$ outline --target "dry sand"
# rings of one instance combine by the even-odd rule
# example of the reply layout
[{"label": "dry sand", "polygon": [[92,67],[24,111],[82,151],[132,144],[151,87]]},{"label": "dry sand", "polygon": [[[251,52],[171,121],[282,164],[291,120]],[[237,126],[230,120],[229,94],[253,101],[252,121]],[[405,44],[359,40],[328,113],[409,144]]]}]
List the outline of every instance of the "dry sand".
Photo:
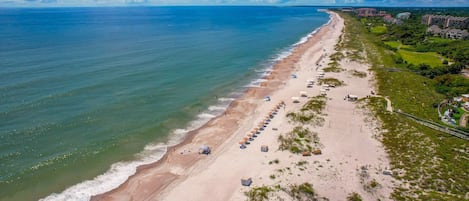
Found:
[{"label": "dry sand", "polygon": [[[299,91],[306,91],[310,97],[318,95],[321,87],[316,85],[312,88],[306,88],[306,80],[315,78],[321,68],[316,69],[317,64],[324,66],[328,63],[328,57],[334,50],[334,46],[338,41],[344,25],[343,20],[334,13],[330,13],[333,17],[331,23],[323,28],[305,43],[295,48],[290,56],[277,63],[267,81],[262,87],[249,89],[243,97],[233,102],[225,114],[211,121],[201,128],[190,133],[183,143],[169,149],[168,153],[159,162],[139,168],[136,174],[118,188],[110,192],[93,197],[93,200],[192,200],[246,200],[244,193],[254,186],[279,184],[284,186],[306,182],[311,183],[318,194],[331,200],[344,200],[349,193],[357,192],[366,200],[388,200],[393,184],[392,178],[381,173],[389,165],[384,150],[374,136],[373,122],[361,109],[357,109],[357,104],[343,99],[346,94],[353,94],[363,98],[371,92],[370,75],[365,78],[354,77],[347,71],[339,73],[326,73],[326,77],[334,77],[345,82],[346,86],[334,88],[327,92],[328,99],[325,111],[325,124],[321,127],[308,126],[317,133],[323,146],[322,155],[304,157],[285,151],[278,151],[277,136],[291,131],[294,126],[286,116],[286,112],[298,110],[308,98],[300,98],[301,103],[293,104],[290,97],[300,96]],[[266,129],[245,149],[240,149],[238,142],[262,121],[272,108],[280,101],[286,101],[286,107],[281,109]],[[367,66],[353,62],[342,62],[342,68],[351,69],[367,72]],[[363,182],[368,182],[375,178],[381,186],[371,192],[365,192]],[[202,145],[212,146],[212,155],[197,155],[198,148]],[[242,187],[239,180],[244,176],[252,177],[253,183],[251,187]],[[359,174],[362,167],[367,167],[369,176],[363,179]],[[269,145],[269,152],[260,152],[261,145]],[[300,167],[294,164],[303,160],[309,163]],[[269,164],[269,161],[279,159],[279,164]],[[271,101],[262,100],[267,95],[271,97]],[[291,169],[280,174],[279,169],[287,170],[287,166]],[[288,199],[285,194],[274,195]],[[291,73],[297,74],[297,78],[291,78]],[[268,178],[275,174],[275,179]]]}]

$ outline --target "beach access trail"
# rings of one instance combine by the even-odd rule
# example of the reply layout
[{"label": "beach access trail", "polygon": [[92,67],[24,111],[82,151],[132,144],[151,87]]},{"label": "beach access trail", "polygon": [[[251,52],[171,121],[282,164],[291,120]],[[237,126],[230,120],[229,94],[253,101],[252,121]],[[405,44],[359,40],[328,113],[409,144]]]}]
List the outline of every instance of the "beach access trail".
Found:
[{"label": "beach access trail", "polygon": [[[318,194],[331,200],[345,200],[346,196],[353,192],[359,193],[365,200],[388,200],[393,186],[392,177],[381,173],[388,168],[389,163],[384,150],[378,139],[375,119],[358,107],[357,103],[344,100],[344,95],[353,94],[361,98],[369,95],[372,89],[371,76],[360,78],[352,75],[348,70],[354,70],[367,72],[368,66],[357,62],[342,61],[340,66],[346,70],[339,73],[326,73],[325,77],[333,77],[343,81],[346,86],[331,88],[327,93],[324,126],[306,125],[310,130],[318,133],[322,147],[322,154],[305,157],[285,151],[278,150],[279,144],[277,140],[279,135],[290,132],[296,125],[286,117],[287,112],[297,112],[309,98],[300,96],[300,91],[306,91],[308,97],[319,96],[321,87],[317,85],[306,89],[307,80],[314,79],[320,69],[329,63],[328,55],[334,53],[334,48],[342,33],[344,22],[337,14],[330,12],[331,22],[308,40],[294,49],[291,55],[275,64],[273,70],[261,87],[251,88],[239,99],[234,101],[225,114],[211,121],[201,128],[188,134],[187,138],[180,144],[168,149],[168,153],[157,163],[140,167],[136,174],[118,188],[107,193],[93,197],[92,200],[189,200],[193,201],[204,200],[247,200],[245,193],[253,187],[275,185],[287,186],[306,182],[311,183]],[[267,127],[244,149],[240,149],[239,141],[262,122],[272,109],[282,100],[287,105],[280,108]],[[212,147],[212,153],[208,155],[197,154],[198,150],[203,144]],[[245,176],[251,177],[254,183],[249,187],[241,186],[240,179]],[[379,188],[369,190],[363,187],[373,179],[379,182]],[[274,192],[273,196],[288,200],[288,195]],[[260,152],[262,144],[269,146],[269,152]],[[293,103],[291,97],[299,97],[300,103]],[[265,101],[264,96],[270,96],[271,101]],[[300,168],[297,164],[302,161],[306,161]],[[365,170],[366,178],[362,177]]]}]

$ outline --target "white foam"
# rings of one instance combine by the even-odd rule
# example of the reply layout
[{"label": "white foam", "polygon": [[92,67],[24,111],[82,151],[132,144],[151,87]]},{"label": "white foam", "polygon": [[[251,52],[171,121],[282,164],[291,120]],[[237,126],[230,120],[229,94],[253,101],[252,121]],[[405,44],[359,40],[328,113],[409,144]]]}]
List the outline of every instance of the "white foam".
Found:
[{"label": "white foam", "polygon": [[157,161],[165,154],[167,150],[167,146],[161,144],[159,145],[153,145],[145,147],[144,154],[140,154],[143,156],[137,160],[126,162],[119,162],[112,165],[109,170],[105,173],[94,178],[94,179],[85,181],[75,185],[68,188],[64,191],[60,193],[54,193],[40,200],[43,201],[88,201],[92,196],[104,193],[116,188],[127,180],[129,176],[135,174],[137,167],[146,164],[152,163]]},{"label": "white foam", "polygon": [[207,109],[210,111],[224,111],[226,108],[227,107],[219,106],[211,106]]},{"label": "white foam", "polygon": [[202,119],[211,119],[217,116],[212,114],[206,113],[202,113],[196,116]]},{"label": "white foam", "polygon": [[235,98],[231,98],[221,97],[223,98],[218,98],[219,101],[224,102],[231,102],[235,100]]},{"label": "white foam", "polygon": [[188,130],[184,129],[175,129],[173,132],[173,133],[178,135],[179,134],[185,134],[189,132]]},{"label": "white foam", "polygon": [[[314,30],[310,33],[300,39],[301,40],[293,45],[296,46],[304,43],[308,41],[308,39],[316,34],[319,30],[328,25],[332,22],[332,15],[329,14],[329,18],[328,22],[327,22]],[[325,12],[328,10],[321,10],[323,9],[317,11],[323,12]]]}]

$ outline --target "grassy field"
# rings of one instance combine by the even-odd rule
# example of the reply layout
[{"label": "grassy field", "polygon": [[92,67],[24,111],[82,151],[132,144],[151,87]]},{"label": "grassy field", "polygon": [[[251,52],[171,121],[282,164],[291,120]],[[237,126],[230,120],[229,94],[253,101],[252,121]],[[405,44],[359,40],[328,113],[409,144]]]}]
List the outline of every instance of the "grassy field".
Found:
[{"label": "grassy field", "polygon": [[387,41],[383,43],[393,48],[397,49],[401,46],[401,42],[397,41]]},{"label": "grassy field", "polygon": [[[397,114],[391,114],[385,110],[386,102],[381,98],[366,99],[368,107],[372,109],[372,116],[377,117],[382,122],[380,129],[382,136],[382,142],[389,156],[394,177],[402,183],[392,194],[392,200],[465,200],[466,193],[469,192],[469,142],[425,127]],[[391,56],[394,52],[377,45],[382,42],[375,34],[369,33],[362,23],[346,13],[339,13],[345,20],[346,26],[341,51],[353,52],[358,49],[365,53],[365,61],[372,67],[377,85],[378,93],[391,99],[394,109],[398,109],[422,118],[437,122],[438,117],[435,105],[443,99],[443,95],[435,93],[435,81],[408,71],[402,66],[395,64]],[[389,70],[399,68],[403,70]]]},{"label": "grassy field", "polygon": [[402,49],[412,51],[415,49],[413,46],[409,45],[403,45],[401,42],[397,41],[387,41],[383,43],[393,48],[398,49]]},{"label": "grassy field", "polygon": [[429,65],[433,67],[441,66],[442,64],[442,56],[438,54],[435,52],[424,52],[426,53],[408,51],[408,50],[399,49],[397,52],[399,53],[404,60],[411,64],[418,65],[424,63]]},{"label": "grassy field", "polygon": [[372,27],[370,31],[372,32],[370,33],[379,34],[383,34],[387,32],[387,30],[386,26],[376,26]]}]

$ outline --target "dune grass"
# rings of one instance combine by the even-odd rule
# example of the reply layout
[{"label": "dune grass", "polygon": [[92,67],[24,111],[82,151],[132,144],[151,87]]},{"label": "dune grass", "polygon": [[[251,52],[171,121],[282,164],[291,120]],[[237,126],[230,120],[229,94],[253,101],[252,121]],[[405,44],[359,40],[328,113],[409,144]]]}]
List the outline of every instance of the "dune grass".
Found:
[{"label": "dune grass", "polygon": [[[285,200],[308,201],[317,201],[322,200],[324,201],[329,199],[318,196],[314,189],[312,184],[307,182],[300,184],[280,185],[280,184],[269,186],[254,187],[245,193],[248,201],[254,201],[275,200]],[[283,196],[279,196],[278,192],[284,192]]]},{"label": "dune grass", "polygon": [[349,73],[354,76],[357,77],[361,78],[365,78],[367,75],[367,73],[362,71],[353,70],[349,70]]},{"label": "dune grass", "polygon": [[321,145],[317,133],[313,132],[306,128],[300,127],[302,126],[297,126],[290,132],[286,134],[281,135],[280,134],[278,138],[279,144],[279,150],[287,150],[295,154],[300,154],[305,151],[312,151],[314,147],[315,148],[319,148]]},{"label": "dune grass", "polygon": [[322,113],[325,107],[327,99],[323,96],[318,96],[314,97],[311,97],[302,107],[299,112],[291,112],[287,114],[287,117],[291,120],[296,123],[304,124],[308,123],[311,125],[315,126],[319,126],[323,125],[324,121],[324,120],[323,116],[326,115]]},{"label": "dune grass", "polygon": [[318,81],[318,85],[327,84],[330,86],[337,87],[344,86],[345,84],[344,82],[335,78],[329,77],[327,78],[323,78]]}]

